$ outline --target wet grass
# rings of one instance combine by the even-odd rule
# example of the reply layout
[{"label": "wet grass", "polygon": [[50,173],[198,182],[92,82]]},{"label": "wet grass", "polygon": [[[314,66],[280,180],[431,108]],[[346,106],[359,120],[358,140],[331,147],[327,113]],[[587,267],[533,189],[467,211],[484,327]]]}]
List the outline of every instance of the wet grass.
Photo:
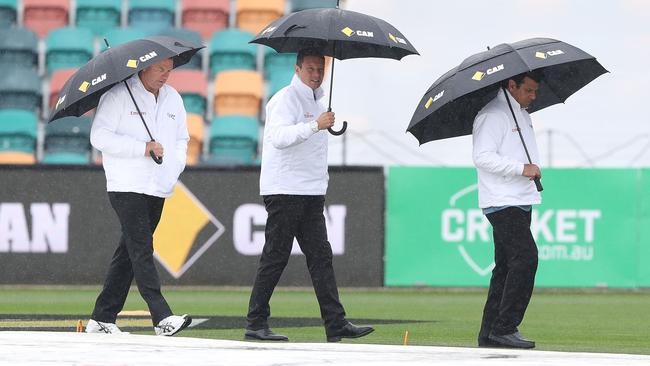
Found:
[{"label": "wet grass", "polygon": [[[650,292],[610,291],[561,291],[537,290],[520,330],[528,337],[535,340],[540,350],[577,351],[650,354]],[[349,319],[377,319],[391,322],[375,325],[376,331],[365,338],[344,341],[351,343],[403,344],[405,331],[409,332],[409,345],[429,345],[474,347],[486,293],[484,289],[458,291],[423,289],[342,289],[340,295]],[[168,288],[164,289],[165,296],[175,312],[218,317],[214,321],[229,321],[222,326],[201,327],[184,331],[181,336],[242,340],[249,294],[249,288]],[[85,322],[92,309],[99,287],[0,287],[0,314],[22,314],[81,315]],[[325,342],[324,328],[315,325],[320,315],[313,289],[280,289],[275,292],[271,303],[272,317],[270,323],[274,330],[290,337],[292,342]],[[146,306],[136,291],[132,290],[124,310],[146,310]],[[151,334],[153,330],[142,330],[137,333]],[[400,321],[421,321],[404,323]]]}]

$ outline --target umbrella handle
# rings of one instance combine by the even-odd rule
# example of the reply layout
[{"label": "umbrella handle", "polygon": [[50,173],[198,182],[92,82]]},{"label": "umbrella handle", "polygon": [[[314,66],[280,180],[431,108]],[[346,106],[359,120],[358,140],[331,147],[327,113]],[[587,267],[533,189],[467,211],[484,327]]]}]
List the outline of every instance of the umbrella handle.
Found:
[{"label": "umbrella handle", "polygon": [[[161,165],[163,162],[163,157],[160,157],[156,156],[152,149],[149,152],[151,157],[154,161],[156,164]],[[152,139],[151,142],[152,142],[156,141]]]},{"label": "umbrella handle", "polygon": [[150,155],[152,158],[156,163],[156,164],[160,165],[163,163],[163,159],[162,157],[158,157],[152,152],[154,151],[150,151]]},{"label": "umbrella handle", "polygon": [[330,133],[335,136],[339,136],[343,134],[346,131],[347,127],[347,121],[343,121],[343,125],[341,129],[342,130],[336,131],[331,128],[332,127],[328,128],[329,133]]},{"label": "umbrella handle", "polygon": [[534,182],[536,186],[537,191],[539,192],[543,191],[543,187],[539,178],[535,178],[534,181]]}]

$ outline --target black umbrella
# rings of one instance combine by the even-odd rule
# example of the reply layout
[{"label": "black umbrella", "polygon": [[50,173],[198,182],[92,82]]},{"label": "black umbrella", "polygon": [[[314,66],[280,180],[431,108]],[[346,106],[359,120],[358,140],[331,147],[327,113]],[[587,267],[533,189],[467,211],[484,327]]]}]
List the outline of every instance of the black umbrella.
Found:
[{"label": "black umbrella", "polygon": [[[251,42],[265,45],[274,49],[278,52],[296,52],[306,48],[316,48],[323,54],[341,60],[355,58],[375,57],[380,58],[389,58],[399,60],[408,54],[419,54],[401,32],[387,22],[371,16],[356,12],[339,9],[337,0],[337,8],[307,9],[287,15],[273,22],[258,34]],[[328,111],[331,111],[331,100],[334,70],[334,60],[332,60],[332,66],[329,96],[329,104]],[[341,130],[337,132],[330,128],[330,133],[337,135],[344,133],[348,123],[344,122]]]},{"label": "black umbrella", "polygon": [[[102,95],[118,83],[124,82],[130,94],[131,93],[126,80],[141,70],[167,58],[172,58],[175,68],[187,63],[195,53],[203,47],[187,41],[164,36],[153,36],[123,44],[114,48],[110,48],[92,59],[69,78],[59,93],[57,102],[52,111],[49,122],[67,116],[80,116],[97,106]],[[141,113],[139,114],[150,138],[154,140]],[[157,164],[162,164],[162,158],[158,158],[151,151],[151,156]],[[131,95],[136,108],[140,112],[139,107]]]},{"label": "black umbrella", "polygon": [[[435,140],[471,134],[474,120],[478,112],[498,94],[501,82],[521,73],[537,70],[543,75],[536,98],[526,110],[531,113],[555,104],[564,102],[568,97],[599,76],[608,71],[589,54],[567,43],[547,38],[533,38],[510,44],[501,44],[493,48],[466,58],[460,65],[449,71],[435,81],[422,98],[416,109],[407,129],[417,138],[420,144]],[[522,137],[522,142],[527,154],[527,149]],[[542,186],[536,181],[539,191]]]}]

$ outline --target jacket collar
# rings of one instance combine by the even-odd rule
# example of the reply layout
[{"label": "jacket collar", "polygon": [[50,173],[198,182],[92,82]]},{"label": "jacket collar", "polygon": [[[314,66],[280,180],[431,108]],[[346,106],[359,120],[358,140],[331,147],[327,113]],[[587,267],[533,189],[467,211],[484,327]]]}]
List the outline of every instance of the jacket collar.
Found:
[{"label": "jacket collar", "polygon": [[[131,77],[127,81],[127,82],[134,93],[145,93],[149,94],[154,97],[153,93],[149,92],[144,86],[140,78],[138,72]],[[167,89],[166,91],[167,84],[164,84],[160,89],[157,101],[160,101],[166,95]]]},{"label": "jacket collar", "polygon": [[500,87],[497,97],[502,102],[507,104],[506,97],[505,95],[507,94],[514,110],[525,110],[521,106],[514,98],[510,93],[511,92],[504,93],[504,89]]},{"label": "jacket collar", "polygon": [[302,82],[302,81],[295,72],[291,81],[291,85],[298,93],[300,95],[311,100],[318,100],[323,97],[324,93],[322,86],[313,91],[309,86],[308,86]]}]

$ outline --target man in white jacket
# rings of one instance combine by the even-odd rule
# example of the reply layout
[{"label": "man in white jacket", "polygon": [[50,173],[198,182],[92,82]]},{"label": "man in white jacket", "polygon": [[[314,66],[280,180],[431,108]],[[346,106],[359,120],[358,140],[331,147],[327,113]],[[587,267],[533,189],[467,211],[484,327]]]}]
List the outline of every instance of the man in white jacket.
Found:
[{"label": "man in white jacket", "polygon": [[[156,335],[172,336],[192,323],[188,315],[178,316],[173,314],[160,289],[160,282],[153,258],[153,234],[161,216],[165,198],[170,196],[181,172],[184,170],[189,137],[186,124],[186,114],[181,97],[173,88],[165,84],[173,67],[173,59],[166,59],[145,68],[126,81],[152,134],[158,139],[151,142],[139,114],[124,83],[119,83],[101,97],[93,122],[91,133],[91,144],[102,153],[109,200],[119,219],[122,231],[121,239],[111,261],[102,292],[98,296],[91,318],[85,330],[90,333],[121,333],[115,323],[117,315],[123,308],[129,289],[134,278],[141,295],[148,305]],[[155,164],[150,155],[150,150],[163,159],[162,165]]]},{"label": "man in white jacket", "polygon": [[[500,90],[497,96],[484,107],[476,116],[473,127],[473,160],[477,169],[479,204],[492,226],[495,249],[495,263],[478,339],[479,346],[490,347],[534,348],[536,343],[523,338],[517,328],[522,320],[532,294],[538,261],[537,247],[530,230],[532,205],[541,203],[541,197],[532,179],[541,177],[538,151],[531,119],[526,109],[536,96],[541,76],[536,73],[527,73],[512,77],[504,83],[507,92]],[[506,98],[509,99],[521,133],[529,151],[532,164],[528,162],[519,133]]]},{"label": "man in white jacket", "polygon": [[320,307],[328,342],[336,342],[344,338],[354,338],[364,336],[373,331],[373,327],[358,327],[346,320],[344,309],[340,302],[332,264],[332,250],[327,238],[326,226],[323,212],[328,180],[327,161],[328,135],[326,130],[334,124],[334,113],[326,111],[322,99],[324,94],[321,85],[324,74],[324,56],[317,51],[307,49],[298,53],[294,76],[290,85],[277,92],[267,104],[261,168],[260,189],[268,215],[265,231],[266,240],[250,298],[245,337],[249,339],[278,341],[289,340],[286,336],[273,333],[267,322],[270,312],[269,302],[273,292],[288,261],[295,237],[306,257],[308,268]]}]

